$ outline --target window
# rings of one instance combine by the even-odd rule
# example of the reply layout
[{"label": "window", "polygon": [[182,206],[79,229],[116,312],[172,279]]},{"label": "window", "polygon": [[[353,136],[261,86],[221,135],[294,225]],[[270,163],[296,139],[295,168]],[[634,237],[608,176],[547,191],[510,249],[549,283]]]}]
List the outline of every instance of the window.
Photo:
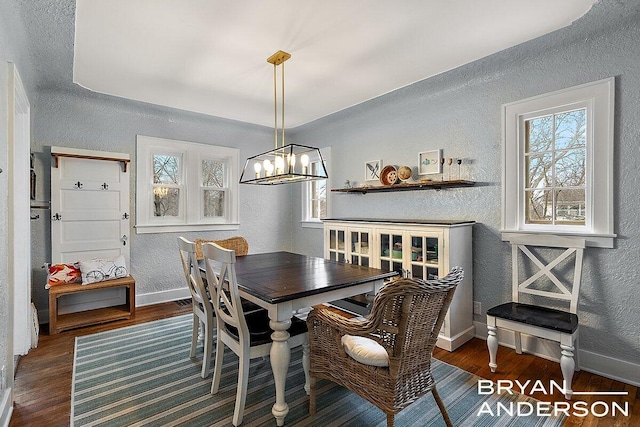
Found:
[{"label": "window", "polygon": [[614,79],[610,78],[509,104],[503,106],[504,129],[503,148],[504,152],[503,179],[503,233],[515,232],[564,234],[585,236],[590,246],[613,247],[613,137]]},{"label": "window", "polygon": [[238,228],[238,149],[149,137],[139,135],[137,139],[136,224],[137,233],[173,232],[195,230],[226,230]]},{"label": "window", "polygon": [[[327,192],[328,180],[314,180],[316,181],[305,182],[303,189],[302,223],[303,227],[322,227],[321,220],[327,217],[328,209],[328,203]],[[320,159],[311,159],[310,166],[313,173],[317,173],[317,170],[320,166]],[[328,168],[328,158],[331,149],[325,148],[321,150],[324,162],[326,168]]]}]

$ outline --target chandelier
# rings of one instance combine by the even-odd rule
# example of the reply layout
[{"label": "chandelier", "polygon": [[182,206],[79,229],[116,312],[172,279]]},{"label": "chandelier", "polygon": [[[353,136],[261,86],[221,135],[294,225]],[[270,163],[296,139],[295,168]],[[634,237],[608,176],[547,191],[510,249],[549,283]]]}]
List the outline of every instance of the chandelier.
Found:
[{"label": "chandelier", "polygon": [[[319,148],[295,144],[285,145],[285,116],[284,101],[285,89],[284,62],[292,56],[288,53],[280,50],[266,60],[273,65],[274,73],[274,149],[270,151],[248,158],[245,163],[239,183],[249,184],[272,185],[315,180],[329,178]],[[278,110],[277,87],[277,69],[279,65],[281,69],[281,144],[278,140]]]}]

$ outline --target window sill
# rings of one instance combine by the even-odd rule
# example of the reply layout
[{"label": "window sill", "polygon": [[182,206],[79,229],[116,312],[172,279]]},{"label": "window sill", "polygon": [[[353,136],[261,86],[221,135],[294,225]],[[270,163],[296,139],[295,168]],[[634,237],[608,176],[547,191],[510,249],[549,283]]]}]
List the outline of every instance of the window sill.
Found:
[{"label": "window sill", "polygon": [[312,228],[321,229],[323,228],[323,224],[322,221],[300,221],[302,229],[303,228]]},{"label": "window sill", "polygon": [[600,234],[578,233],[572,233],[552,231],[534,231],[512,230],[501,230],[501,237],[503,241],[508,241],[510,236],[517,234],[546,235],[553,235],[584,238],[586,241],[586,246],[589,247],[610,248],[614,248],[615,239],[618,235],[614,234]]},{"label": "window sill", "polygon": [[161,233],[180,232],[205,231],[216,231],[239,230],[239,223],[225,223],[223,224],[190,224],[168,225],[135,225],[136,234],[146,234]]}]

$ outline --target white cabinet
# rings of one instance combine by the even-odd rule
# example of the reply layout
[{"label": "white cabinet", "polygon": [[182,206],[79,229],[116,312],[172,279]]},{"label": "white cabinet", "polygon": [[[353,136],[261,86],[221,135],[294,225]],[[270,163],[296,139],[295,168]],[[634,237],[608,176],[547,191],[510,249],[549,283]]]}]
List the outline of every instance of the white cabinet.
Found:
[{"label": "white cabinet", "polygon": [[473,289],[472,234],[473,221],[393,221],[362,219],[328,219],[324,221],[325,253],[326,258],[342,262],[347,262],[392,271],[397,271],[405,277],[431,279],[445,276],[455,265],[464,269],[464,280],[457,288],[438,340],[438,347],[452,351],[473,337],[475,333],[473,323]]}]

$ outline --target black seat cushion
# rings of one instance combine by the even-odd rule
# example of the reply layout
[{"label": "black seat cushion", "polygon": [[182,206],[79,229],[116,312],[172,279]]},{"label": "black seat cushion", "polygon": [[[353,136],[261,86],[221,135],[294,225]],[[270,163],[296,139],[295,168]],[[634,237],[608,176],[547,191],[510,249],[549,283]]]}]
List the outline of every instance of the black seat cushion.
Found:
[{"label": "black seat cushion", "polygon": [[487,315],[523,323],[534,326],[566,333],[574,333],[578,326],[578,319],[577,315],[567,312],[559,310],[519,303],[510,302],[492,308],[487,311]]},{"label": "black seat cushion", "polygon": [[[272,342],[271,335],[273,332],[269,325],[269,321],[268,312],[263,309],[258,311],[247,313],[245,317],[250,334],[250,346],[256,346]],[[291,321],[291,325],[288,331],[291,336],[295,336],[307,332],[306,322],[301,320],[294,316]],[[233,336],[236,340],[239,339],[237,329],[227,324],[226,329],[229,334]]]}]

